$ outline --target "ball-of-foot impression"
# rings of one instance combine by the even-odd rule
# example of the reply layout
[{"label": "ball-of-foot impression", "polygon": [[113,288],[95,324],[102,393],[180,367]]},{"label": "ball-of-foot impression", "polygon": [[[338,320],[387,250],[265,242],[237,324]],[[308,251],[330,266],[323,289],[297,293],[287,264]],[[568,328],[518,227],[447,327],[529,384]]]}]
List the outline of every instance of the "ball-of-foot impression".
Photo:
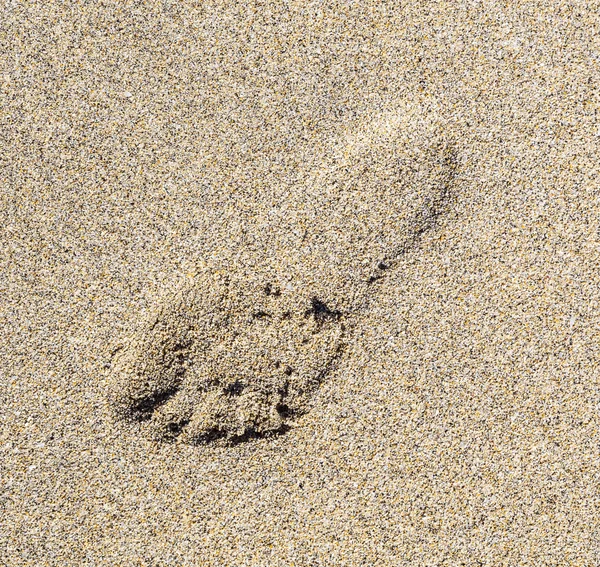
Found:
[{"label": "ball-of-foot impression", "polygon": [[115,380],[111,394],[113,405],[121,417],[136,425],[148,436],[160,440],[179,440],[193,444],[219,440],[230,444],[253,437],[285,431],[289,420],[305,408],[310,395],[321,382],[340,352],[344,326],[340,315],[314,297],[302,298],[275,282],[251,276],[227,275],[215,270],[207,270],[199,275],[195,284],[174,296],[145,323],[138,333],[116,357],[114,362]]},{"label": "ball-of-foot impression", "polygon": [[322,170],[307,176],[305,187],[299,187],[281,207],[274,232],[283,230],[285,244],[270,265],[237,266],[213,265],[199,272],[193,284],[165,300],[114,358],[110,399],[117,414],[152,439],[199,444],[213,442],[230,444],[258,436],[274,435],[290,428],[294,417],[306,411],[312,395],[333,367],[342,350],[352,312],[373,286],[372,282],[380,279],[394,267],[394,260],[426,230],[439,213],[452,178],[452,152],[436,124],[424,113],[400,108],[336,143],[324,158]]}]

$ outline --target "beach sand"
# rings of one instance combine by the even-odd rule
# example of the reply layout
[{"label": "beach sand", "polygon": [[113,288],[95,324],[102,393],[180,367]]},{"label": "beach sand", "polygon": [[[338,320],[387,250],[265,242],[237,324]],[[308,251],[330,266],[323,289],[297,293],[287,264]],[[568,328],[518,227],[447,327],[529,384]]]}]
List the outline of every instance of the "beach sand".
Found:
[{"label": "beach sand", "polygon": [[[599,156],[600,5],[593,2],[180,2],[24,3],[8,0],[0,11],[0,565],[240,566],[563,565],[600,565],[600,223]],[[216,324],[208,363],[201,348],[177,341],[183,324],[186,333],[223,310],[234,322]],[[206,401],[188,394],[215,368],[225,368]],[[265,370],[284,349],[300,369]],[[252,328],[246,316],[256,305],[269,325]],[[316,344],[298,355],[305,321]],[[206,292],[220,289],[215,274],[233,284],[212,302]],[[278,289],[287,308],[264,307]],[[243,366],[242,381],[226,382]],[[343,211],[359,210],[356,223]]]}]

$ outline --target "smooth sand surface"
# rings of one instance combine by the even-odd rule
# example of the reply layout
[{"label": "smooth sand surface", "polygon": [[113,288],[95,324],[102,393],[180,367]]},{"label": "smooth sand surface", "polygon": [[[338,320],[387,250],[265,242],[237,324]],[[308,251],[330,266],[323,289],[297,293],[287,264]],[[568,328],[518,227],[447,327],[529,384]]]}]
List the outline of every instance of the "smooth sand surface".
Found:
[{"label": "smooth sand surface", "polygon": [[[595,2],[164,2],[41,3],[7,0],[0,11],[0,566],[202,566],[599,565],[600,561],[600,215],[599,162],[600,6]],[[369,287],[368,302],[356,312],[339,360],[284,431],[231,444],[167,442],[131,428],[114,416],[115,355],[178,290],[193,288],[202,265],[226,261],[232,274],[245,273],[248,250],[260,249],[278,267],[292,248],[269,214],[283,202],[302,203],[307,178],[318,177],[337,139],[373,147],[375,171],[386,163],[367,128],[408,103],[436,117],[454,149],[452,184],[436,219],[402,250],[391,269]],[[364,215],[382,209],[376,191],[366,190],[355,200]],[[317,273],[319,286],[337,290],[339,272]],[[305,228],[323,226],[318,215]],[[352,244],[343,257],[353,261]]]}]

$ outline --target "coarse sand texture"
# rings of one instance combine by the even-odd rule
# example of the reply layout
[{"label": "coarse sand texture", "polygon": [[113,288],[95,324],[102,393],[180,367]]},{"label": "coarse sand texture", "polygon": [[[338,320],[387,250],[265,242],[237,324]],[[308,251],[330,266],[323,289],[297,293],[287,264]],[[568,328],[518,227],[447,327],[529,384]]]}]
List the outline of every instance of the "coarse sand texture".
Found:
[{"label": "coarse sand texture", "polygon": [[346,338],[359,314],[365,309],[375,284],[392,269],[398,256],[418,243],[419,236],[434,224],[450,194],[455,161],[452,146],[434,113],[406,102],[332,141],[318,166],[300,177],[304,187],[290,194],[273,208],[271,217],[283,239],[268,251],[248,250],[233,263],[225,257],[218,261],[200,262],[193,283],[161,300],[153,313],[115,352],[110,399],[117,418],[153,439],[199,444],[207,443],[232,444],[259,436],[283,433],[293,425],[293,418],[307,411],[313,393],[325,379],[343,351]]},{"label": "coarse sand texture", "polygon": [[289,0],[113,0],[89,1],[0,1],[0,567],[600,567],[600,0]]}]

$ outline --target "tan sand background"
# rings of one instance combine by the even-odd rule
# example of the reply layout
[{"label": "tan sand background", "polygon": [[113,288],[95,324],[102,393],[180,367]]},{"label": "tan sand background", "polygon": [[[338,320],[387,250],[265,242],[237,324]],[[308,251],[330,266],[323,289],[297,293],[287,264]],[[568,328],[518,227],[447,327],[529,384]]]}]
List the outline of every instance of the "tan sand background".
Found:
[{"label": "tan sand background", "polygon": [[[596,2],[155,2],[2,2],[0,24],[0,564],[9,566],[186,565],[327,566],[394,565],[600,565],[600,214],[599,163],[600,5]],[[315,396],[314,407],[288,434],[228,448],[161,445],[124,434],[110,419],[105,397],[111,345],[133,329],[163,293],[188,279],[198,258],[225,244],[232,226],[249,227],[282,177],[316,159],[324,138],[373,114],[395,96],[437,105],[457,141],[459,168],[451,209],[381,285],[339,368]]]}]

